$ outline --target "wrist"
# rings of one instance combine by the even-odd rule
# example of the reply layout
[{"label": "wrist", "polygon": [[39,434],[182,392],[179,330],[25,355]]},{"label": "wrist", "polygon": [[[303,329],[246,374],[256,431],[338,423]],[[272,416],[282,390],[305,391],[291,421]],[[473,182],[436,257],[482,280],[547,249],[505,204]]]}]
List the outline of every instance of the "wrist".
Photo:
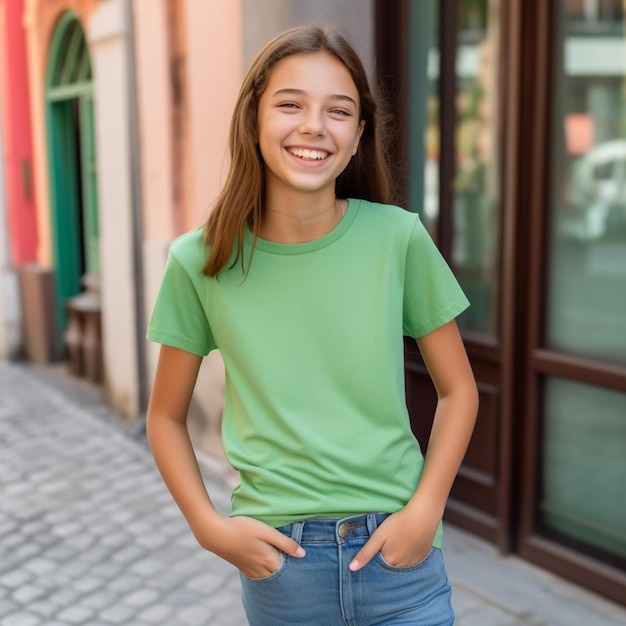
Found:
[{"label": "wrist", "polygon": [[197,541],[207,550],[214,551],[213,549],[219,542],[219,538],[222,534],[222,530],[223,524],[226,518],[210,506],[201,510],[195,511],[186,517],[189,527]]},{"label": "wrist", "polygon": [[405,507],[405,509],[413,518],[423,520],[431,521],[437,524],[442,518],[445,510],[446,500],[436,497],[429,497],[426,493],[417,492],[409,501]]}]

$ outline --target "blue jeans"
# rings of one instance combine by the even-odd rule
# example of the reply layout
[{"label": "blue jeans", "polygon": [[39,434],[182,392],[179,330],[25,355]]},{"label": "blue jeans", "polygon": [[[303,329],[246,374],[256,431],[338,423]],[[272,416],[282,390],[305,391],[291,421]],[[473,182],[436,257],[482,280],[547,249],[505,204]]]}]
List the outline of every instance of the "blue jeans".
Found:
[{"label": "blue jeans", "polygon": [[451,592],[440,549],[433,548],[421,562],[407,567],[390,566],[379,553],[358,572],[350,572],[348,564],[388,514],[372,514],[339,519],[312,519],[288,525],[278,529],[303,546],[308,554],[303,558],[292,558],[282,553],[278,569],[266,577],[252,579],[241,574],[243,603],[250,626],[368,626],[372,625],[449,626],[454,623],[454,615],[451,605]]}]

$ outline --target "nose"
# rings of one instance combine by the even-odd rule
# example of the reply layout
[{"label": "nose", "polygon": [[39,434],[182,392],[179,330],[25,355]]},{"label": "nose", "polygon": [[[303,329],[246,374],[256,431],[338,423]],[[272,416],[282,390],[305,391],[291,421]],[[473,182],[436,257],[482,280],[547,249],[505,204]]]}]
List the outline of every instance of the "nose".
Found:
[{"label": "nose", "polygon": [[300,131],[303,134],[320,135],[324,135],[326,131],[325,126],[324,117],[322,111],[311,109],[306,112]]}]

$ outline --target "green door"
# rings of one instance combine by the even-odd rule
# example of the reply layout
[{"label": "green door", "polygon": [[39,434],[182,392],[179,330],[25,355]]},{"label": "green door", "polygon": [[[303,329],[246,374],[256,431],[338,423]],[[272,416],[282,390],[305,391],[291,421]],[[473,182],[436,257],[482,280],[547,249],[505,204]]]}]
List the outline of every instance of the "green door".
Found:
[{"label": "green door", "polygon": [[75,14],[67,12],[60,18],[53,36],[48,60],[46,102],[51,201],[51,217],[56,288],[57,344],[60,349],[66,322],[65,301],[82,291],[82,278],[86,275],[97,276],[99,272],[98,216],[97,193],[97,174],[95,152],[92,78],[88,49],[82,28]]}]

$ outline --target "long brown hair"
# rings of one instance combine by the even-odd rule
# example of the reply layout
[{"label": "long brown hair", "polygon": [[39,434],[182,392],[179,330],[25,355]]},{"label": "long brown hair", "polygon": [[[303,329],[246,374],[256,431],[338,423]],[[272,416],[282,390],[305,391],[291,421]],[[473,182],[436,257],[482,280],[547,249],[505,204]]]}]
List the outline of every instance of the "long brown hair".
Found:
[{"label": "long brown hair", "polygon": [[206,224],[205,237],[209,252],[203,272],[209,276],[215,276],[227,266],[233,267],[239,260],[243,261],[243,244],[246,227],[256,236],[260,225],[264,192],[264,164],[257,144],[257,117],[259,100],[267,86],[272,69],[281,60],[291,55],[326,51],[342,62],[351,74],[360,97],[360,118],[366,122],[358,151],[336,180],[336,195],[341,198],[351,197],[386,203],[390,196],[389,179],[381,134],[381,122],[378,103],[371,92],[362,62],[343,36],[331,29],[317,26],[302,26],[285,31],[267,44],[256,57],[243,80],[232,119],[229,134],[230,166],[225,184],[218,197]]}]

